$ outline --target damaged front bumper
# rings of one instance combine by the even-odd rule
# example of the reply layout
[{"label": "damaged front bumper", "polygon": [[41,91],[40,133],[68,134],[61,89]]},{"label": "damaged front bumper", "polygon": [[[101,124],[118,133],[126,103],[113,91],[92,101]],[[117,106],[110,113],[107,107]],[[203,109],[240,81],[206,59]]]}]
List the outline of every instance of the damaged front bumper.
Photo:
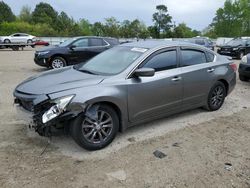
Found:
[{"label": "damaged front bumper", "polygon": [[[16,110],[18,115],[18,118],[25,121],[25,123],[30,126],[28,127],[36,131],[39,135],[48,137],[53,135],[57,133],[59,131],[63,130],[69,125],[69,121],[74,118],[80,113],[84,110],[83,109],[82,106],[78,107],[78,108],[73,105],[69,105],[69,107],[65,108],[65,110],[56,117],[44,123],[43,118],[43,116],[49,109],[55,105],[55,103],[51,102],[52,100],[47,96],[34,95],[30,94],[21,93],[15,90],[14,95],[15,99],[14,102],[16,106]],[[45,99],[43,100],[40,99]]]}]

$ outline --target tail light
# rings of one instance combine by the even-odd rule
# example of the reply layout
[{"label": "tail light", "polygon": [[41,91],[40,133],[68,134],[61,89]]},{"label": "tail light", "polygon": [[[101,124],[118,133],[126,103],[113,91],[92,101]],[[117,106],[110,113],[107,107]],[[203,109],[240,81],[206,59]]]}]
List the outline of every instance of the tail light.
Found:
[{"label": "tail light", "polygon": [[233,63],[231,63],[230,66],[234,71],[235,73],[237,70],[237,65]]}]

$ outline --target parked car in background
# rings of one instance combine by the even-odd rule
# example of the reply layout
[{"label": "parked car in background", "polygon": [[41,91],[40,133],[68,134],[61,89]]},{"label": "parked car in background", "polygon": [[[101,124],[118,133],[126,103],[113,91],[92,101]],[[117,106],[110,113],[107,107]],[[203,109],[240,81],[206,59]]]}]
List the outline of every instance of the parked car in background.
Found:
[{"label": "parked car in background", "polygon": [[56,46],[40,49],[35,52],[35,56],[34,59],[35,63],[41,66],[42,66],[54,69],[85,62],[98,54],[119,44],[118,40],[114,38],[104,37],[77,37],[68,40]]},{"label": "parked car in background", "polygon": [[48,42],[41,40],[37,40],[33,43],[36,45],[45,46],[49,46],[49,42]]},{"label": "parked car in background", "polygon": [[238,58],[238,59],[242,59],[243,56],[249,53],[250,53],[250,38],[235,38],[224,45],[218,48],[217,52],[222,55],[225,55]]},{"label": "parked car in background", "polygon": [[[236,65],[232,61],[225,57],[217,54],[207,48],[189,43],[166,41],[145,41],[141,42],[128,43],[112,48],[96,56],[86,63],[45,72],[39,75],[29,78],[17,86],[14,92],[15,103],[19,105],[18,109],[26,109],[26,114],[32,114],[34,125],[32,126],[41,136],[49,136],[53,134],[53,130],[66,129],[68,128],[73,138],[80,146],[89,150],[95,150],[100,149],[108,145],[115,137],[118,131],[123,131],[131,126],[163,117],[179,112],[194,108],[203,107],[210,111],[216,111],[223,105],[225,97],[232,91],[236,83]],[[71,46],[76,42],[70,42]]]},{"label": "parked car in background", "polygon": [[9,36],[2,36],[0,37],[2,42],[7,44],[10,43],[26,43],[30,44],[35,42],[36,38],[37,37],[24,33],[15,33]]},{"label": "parked car in background", "polygon": [[209,38],[203,37],[196,37],[189,39],[189,42],[199,45],[203,46],[209,49],[214,51],[214,43]]},{"label": "parked car in background", "polygon": [[248,81],[250,78],[250,52],[248,55],[244,56],[243,57],[240,63],[238,71],[239,73],[239,77],[241,81]]}]

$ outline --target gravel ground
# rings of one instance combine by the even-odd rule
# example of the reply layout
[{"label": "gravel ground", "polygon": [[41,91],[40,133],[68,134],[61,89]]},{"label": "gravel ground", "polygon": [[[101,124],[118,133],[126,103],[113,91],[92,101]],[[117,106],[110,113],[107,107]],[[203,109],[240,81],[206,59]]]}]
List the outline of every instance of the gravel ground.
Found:
[{"label": "gravel ground", "polygon": [[[13,104],[12,92],[16,85],[29,76],[47,70],[36,66],[33,62],[34,50],[28,48],[24,51],[0,50],[0,57],[0,167],[0,187],[119,187],[227,187],[250,187],[250,127],[249,123],[250,117],[250,83],[238,81],[235,89],[232,94],[228,96],[222,109],[216,112],[207,112],[201,108],[131,128],[124,133],[119,135],[110,146],[100,151],[88,152],[77,146],[71,138],[67,136],[53,137],[51,143],[47,145],[47,140],[27,130],[25,122],[17,118]],[[167,155],[162,159],[155,157],[153,153],[156,149]],[[41,155],[46,145],[46,151]]]}]

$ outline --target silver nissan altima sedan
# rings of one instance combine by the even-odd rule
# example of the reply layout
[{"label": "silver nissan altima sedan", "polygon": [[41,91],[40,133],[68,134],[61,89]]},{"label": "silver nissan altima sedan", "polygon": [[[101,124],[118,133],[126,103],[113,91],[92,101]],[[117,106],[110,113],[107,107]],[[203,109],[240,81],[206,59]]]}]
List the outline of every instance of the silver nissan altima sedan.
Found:
[{"label": "silver nissan altima sedan", "polygon": [[50,136],[59,130],[68,130],[76,142],[82,147],[88,150],[95,150],[103,148],[112,142],[118,131],[125,131],[128,127],[168,116],[172,114],[191,109],[202,107],[210,111],[216,111],[222,106],[225,98],[233,89],[236,83],[236,65],[229,59],[213,52],[206,48],[192,44],[166,41],[143,41],[145,42],[128,43],[113,48],[102,53],[85,63],[73,66],[45,72],[27,79],[16,87],[14,92],[15,102],[18,109],[24,113],[32,114],[32,128],[42,136]]}]

